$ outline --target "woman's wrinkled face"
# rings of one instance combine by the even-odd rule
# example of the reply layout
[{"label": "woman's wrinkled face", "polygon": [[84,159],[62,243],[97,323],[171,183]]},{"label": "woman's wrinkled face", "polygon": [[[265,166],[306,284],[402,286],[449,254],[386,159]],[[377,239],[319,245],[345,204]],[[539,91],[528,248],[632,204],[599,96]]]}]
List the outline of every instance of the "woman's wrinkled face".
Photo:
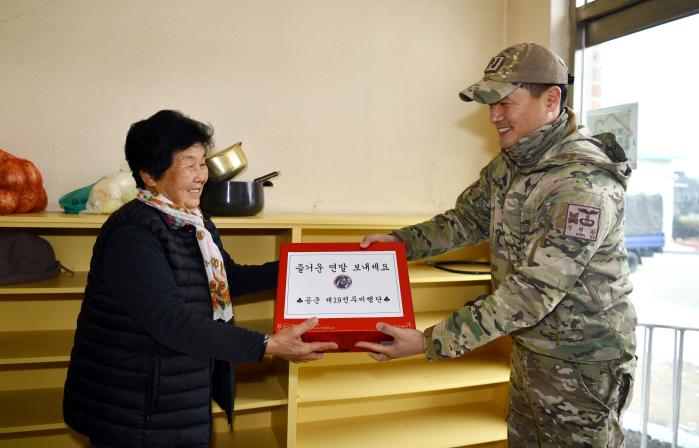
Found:
[{"label": "woman's wrinkled face", "polygon": [[174,153],[172,163],[168,169],[164,172],[160,179],[156,180],[149,176],[144,177],[145,182],[149,189],[154,186],[156,192],[161,194],[177,205],[191,211],[196,210],[199,206],[203,187],[208,178],[208,170],[205,160],[206,151],[203,145],[195,144],[187,149]]}]

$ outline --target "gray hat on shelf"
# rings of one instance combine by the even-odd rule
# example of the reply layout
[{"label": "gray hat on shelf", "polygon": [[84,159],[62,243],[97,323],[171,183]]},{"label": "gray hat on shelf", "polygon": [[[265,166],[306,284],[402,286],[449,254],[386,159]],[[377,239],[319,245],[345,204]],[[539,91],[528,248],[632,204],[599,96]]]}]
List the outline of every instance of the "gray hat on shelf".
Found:
[{"label": "gray hat on shelf", "polygon": [[0,231],[0,285],[27,283],[49,279],[59,275],[61,267],[60,263],[56,260],[54,250],[48,241],[34,234],[23,232]]}]

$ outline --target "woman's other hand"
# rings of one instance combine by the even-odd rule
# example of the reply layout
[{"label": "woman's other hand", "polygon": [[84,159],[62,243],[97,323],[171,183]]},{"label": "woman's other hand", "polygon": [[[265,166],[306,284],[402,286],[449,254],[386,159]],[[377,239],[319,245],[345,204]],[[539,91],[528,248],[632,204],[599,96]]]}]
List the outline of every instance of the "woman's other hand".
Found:
[{"label": "woman's other hand", "polygon": [[276,356],[292,362],[303,362],[321,359],[324,351],[337,349],[337,344],[333,342],[316,342],[306,343],[301,340],[301,335],[314,327],[318,324],[318,318],[313,317],[293,327],[285,328],[269,338],[265,354]]},{"label": "woman's other hand", "polygon": [[365,236],[360,243],[360,248],[367,248],[374,242],[398,242],[398,239],[394,236],[390,234],[371,234]]}]

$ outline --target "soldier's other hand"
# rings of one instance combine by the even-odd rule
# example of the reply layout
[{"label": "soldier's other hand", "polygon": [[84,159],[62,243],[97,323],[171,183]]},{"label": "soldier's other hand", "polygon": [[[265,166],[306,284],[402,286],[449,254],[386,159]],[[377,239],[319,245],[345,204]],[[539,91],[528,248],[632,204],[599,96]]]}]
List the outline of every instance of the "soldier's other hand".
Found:
[{"label": "soldier's other hand", "polygon": [[367,248],[374,242],[398,242],[398,239],[394,236],[390,234],[371,234],[365,236],[360,243],[360,248]]},{"label": "soldier's other hand", "polygon": [[384,345],[370,342],[357,342],[354,346],[369,350],[369,356],[378,361],[387,361],[393,359],[419,354],[424,352],[424,338],[422,333],[415,329],[407,329],[394,326],[381,322],[376,325],[377,330],[394,338],[393,343]]},{"label": "soldier's other hand", "polygon": [[274,335],[270,337],[265,353],[270,355],[277,356],[292,362],[304,362],[321,359],[324,351],[337,349],[337,344],[333,342],[316,342],[306,343],[301,340],[301,335],[314,327],[318,324],[318,318],[314,317],[292,327],[286,328]]}]

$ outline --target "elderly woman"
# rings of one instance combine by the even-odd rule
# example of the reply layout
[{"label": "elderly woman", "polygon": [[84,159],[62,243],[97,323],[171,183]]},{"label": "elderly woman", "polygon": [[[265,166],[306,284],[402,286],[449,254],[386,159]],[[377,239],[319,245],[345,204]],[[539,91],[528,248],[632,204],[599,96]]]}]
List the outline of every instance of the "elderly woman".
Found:
[{"label": "elderly woman", "polygon": [[260,361],[266,353],[296,362],[318,359],[324,350],[337,348],[334,343],[303,343],[299,336],[317,323],[313,319],[270,336],[233,326],[231,297],[276,287],[277,262],[256,266],[237,265],[224,249],[215,226],[199,210],[200,195],[207,178],[205,155],[212,142],[212,129],[177,112],[164,110],[131,126],[126,139],[125,154],[139,189],[138,197],[112,214],[103,226],[94,247],[85,295],[78,322],[64,393],[64,419],[69,426],[86,435],[97,447],[207,447],[211,431],[211,398],[216,400],[231,418],[233,397],[233,363]]}]

